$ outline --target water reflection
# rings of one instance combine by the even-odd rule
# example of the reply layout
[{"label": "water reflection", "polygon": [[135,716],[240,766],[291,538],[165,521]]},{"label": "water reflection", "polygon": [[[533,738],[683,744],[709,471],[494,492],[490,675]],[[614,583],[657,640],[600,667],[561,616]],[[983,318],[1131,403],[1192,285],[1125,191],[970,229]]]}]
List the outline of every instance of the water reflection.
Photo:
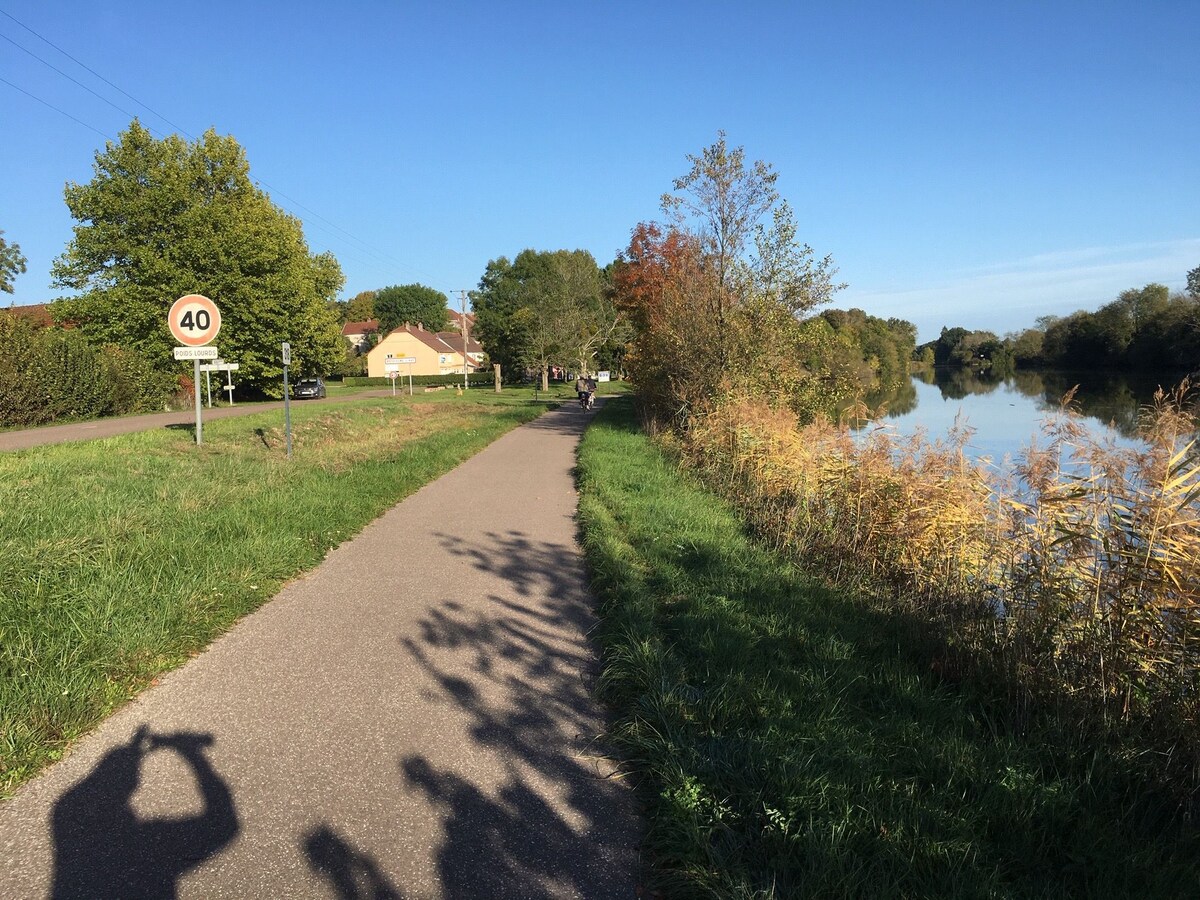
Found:
[{"label": "water reflection", "polygon": [[[1002,377],[967,369],[939,369],[915,374],[910,380],[890,391],[878,391],[865,398],[867,405],[906,434],[921,426],[933,436],[943,435],[957,422],[965,421],[975,432],[969,448],[973,454],[997,459],[1018,453],[1039,432],[1047,414],[1057,410],[1068,391],[1078,386],[1074,400],[1076,408],[1092,423],[1096,431],[1126,445],[1137,440],[1140,409],[1151,403],[1160,381],[1153,378],[1107,373],[1022,370]],[[1172,387],[1176,382],[1168,380],[1163,386]]]}]

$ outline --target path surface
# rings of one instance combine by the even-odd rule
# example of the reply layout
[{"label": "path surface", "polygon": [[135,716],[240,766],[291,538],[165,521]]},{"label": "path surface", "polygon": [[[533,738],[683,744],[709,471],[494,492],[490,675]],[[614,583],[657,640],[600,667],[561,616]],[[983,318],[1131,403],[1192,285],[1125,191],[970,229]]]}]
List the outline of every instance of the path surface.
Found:
[{"label": "path surface", "polygon": [[67,757],[0,807],[0,897],[56,897],[351,898],[634,897],[638,824],[630,793],[593,746],[603,720],[589,694],[596,659],[585,634],[594,621],[575,535],[574,449],[588,414],[566,405],[503,437],[477,456],[399,504],[196,658],[114,715]]},{"label": "path surface", "polygon": [[[195,409],[189,410],[99,419],[90,421],[10,431],[0,433],[0,451],[24,449],[43,445],[101,438],[176,425],[195,426]],[[275,402],[259,402],[202,410],[202,421],[242,416],[273,410],[283,411],[283,400]],[[354,399],[390,395],[388,390],[358,392],[348,395],[317,400],[292,401],[298,403],[336,403]]]}]

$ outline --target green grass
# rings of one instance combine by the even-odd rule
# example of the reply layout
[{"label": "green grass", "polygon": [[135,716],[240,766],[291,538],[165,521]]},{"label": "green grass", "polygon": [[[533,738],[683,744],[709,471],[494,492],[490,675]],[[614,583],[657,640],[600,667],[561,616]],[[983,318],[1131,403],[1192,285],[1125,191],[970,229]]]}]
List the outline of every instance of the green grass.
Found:
[{"label": "green grass", "polygon": [[1140,778],[1136,760],[1075,735],[1048,716],[1017,722],[985,689],[935,676],[938,642],[914,622],[876,612],[850,595],[827,589],[750,540],[741,521],[723,501],[691,483],[637,431],[628,402],[616,401],[603,410],[584,437],[579,460],[583,539],[601,602],[602,694],[614,711],[610,734],[646,804],[651,886],[671,897],[1200,897],[1200,841],[1172,799]]},{"label": "green grass", "polygon": [[249,611],[273,596],[284,582],[320,562],[327,552],[398,501],[544,409],[522,398],[478,392],[462,398],[444,394],[292,406],[294,458],[285,459],[282,414],[276,411],[205,423],[203,447],[197,448],[190,428],[162,429],[95,441],[0,454],[0,796],[9,793],[161,672],[180,664]]}]

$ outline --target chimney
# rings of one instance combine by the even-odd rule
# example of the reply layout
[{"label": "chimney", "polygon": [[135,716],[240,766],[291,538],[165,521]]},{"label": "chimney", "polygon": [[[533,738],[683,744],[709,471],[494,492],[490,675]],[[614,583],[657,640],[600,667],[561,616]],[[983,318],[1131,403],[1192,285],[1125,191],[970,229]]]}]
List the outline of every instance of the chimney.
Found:
[{"label": "chimney", "polygon": [[418,330],[423,331],[423,323],[419,322],[418,321],[417,326]]}]

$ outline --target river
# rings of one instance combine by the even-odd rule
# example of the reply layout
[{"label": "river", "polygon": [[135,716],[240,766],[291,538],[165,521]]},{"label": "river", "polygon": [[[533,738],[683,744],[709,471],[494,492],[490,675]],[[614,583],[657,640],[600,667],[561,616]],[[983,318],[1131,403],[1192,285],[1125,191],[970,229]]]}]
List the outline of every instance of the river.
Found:
[{"label": "river", "polygon": [[905,435],[923,427],[931,438],[945,435],[958,419],[974,431],[967,447],[969,454],[999,462],[1018,453],[1040,434],[1046,417],[1057,410],[1065,393],[1078,384],[1075,403],[1091,430],[1124,446],[1136,445],[1139,408],[1151,402],[1157,383],[1153,378],[1133,378],[1111,373],[1072,373],[1052,371],[1022,371],[1001,379],[963,369],[940,369],[913,375],[910,382],[893,391],[866,398],[871,407],[885,406],[884,419]]}]

